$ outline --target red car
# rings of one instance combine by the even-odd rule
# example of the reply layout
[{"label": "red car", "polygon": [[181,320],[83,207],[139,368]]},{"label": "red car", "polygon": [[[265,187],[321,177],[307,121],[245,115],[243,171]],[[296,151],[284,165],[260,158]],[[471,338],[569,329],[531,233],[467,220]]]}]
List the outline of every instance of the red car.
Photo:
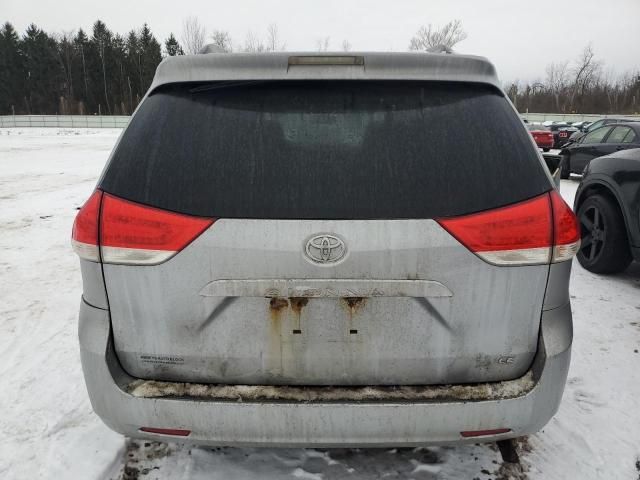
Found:
[{"label": "red car", "polygon": [[535,142],[538,147],[543,149],[544,152],[548,152],[554,145],[554,137],[552,132],[542,125],[538,125],[526,124],[526,126],[533,138]]}]

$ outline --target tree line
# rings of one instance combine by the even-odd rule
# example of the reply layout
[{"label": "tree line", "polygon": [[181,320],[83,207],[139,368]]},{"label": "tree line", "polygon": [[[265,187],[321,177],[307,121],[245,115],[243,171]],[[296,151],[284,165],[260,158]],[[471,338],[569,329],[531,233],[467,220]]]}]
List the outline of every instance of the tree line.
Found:
[{"label": "tree line", "polygon": [[[227,31],[219,30],[208,31],[196,16],[183,20],[180,42],[172,32],[161,45],[146,24],[124,36],[113,32],[100,20],[95,22],[90,32],[82,30],[51,34],[31,23],[21,36],[8,21],[0,29],[0,114],[83,114],[124,115],[132,113],[151,84],[156,68],[163,57],[196,53],[206,44],[214,44],[222,51],[264,52],[286,50],[286,44],[281,38],[276,24],[269,25],[264,36],[248,32],[243,42],[235,42]],[[546,79],[533,82],[512,82],[504,86],[505,90],[519,111],[558,113],[638,113],[640,109],[640,72],[617,75],[604,71],[603,62],[597,59],[591,46],[587,46],[580,56],[572,62],[552,63],[546,68]],[[410,40],[408,50],[448,52],[467,37],[459,19],[442,26],[422,26]],[[317,51],[331,51],[329,36],[316,39]],[[338,50],[351,51],[351,44],[345,39]]]},{"label": "tree line", "polygon": [[504,86],[505,90],[518,110],[523,112],[636,114],[640,113],[640,71],[630,72],[619,75],[605,70],[603,61],[597,58],[592,46],[588,45],[575,60],[549,64],[546,68],[546,75],[544,79],[531,82],[512,82]]},{"label": "tree line", "polygon": [[94,23],[91,33],[80,29],[76,33],[49,34],[32,23],[21,37],[10,23],[5,23],[0,30],[0,114],[130,114],[135,108],[151,83],[156,68],[162,57],[160,45],[146,23],[137,31],[133,30],[125,37],[114,33],[100,20]]}]

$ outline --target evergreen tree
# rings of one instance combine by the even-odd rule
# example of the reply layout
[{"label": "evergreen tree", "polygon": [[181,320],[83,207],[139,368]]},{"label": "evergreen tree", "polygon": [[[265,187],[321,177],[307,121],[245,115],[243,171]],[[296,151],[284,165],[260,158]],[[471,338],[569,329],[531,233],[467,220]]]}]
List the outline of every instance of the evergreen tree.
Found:
[{"label": "evergreen tree", "polygon": [[160,45],[151,32],[147,24],[145,23],[142,28],[140,34],[141,64],[141,68],[142,86],[141,90],[143,93],[147,90],[153,79],[157,65],[159,64],[162,59]]},{"label": "evergreen tree", "polygon": [[139,40],[136,32],[132,30],[128,35],[125,46],[125,60],[127,76],[127,98],[126,102],[130,111],[134,110],[137,104],[137,98],[140,97],[139,92],[141,88],[140,61],[140,49]]},{"label": "evergreen tree", "polygon": [[97,94],[98,89],[96,89],[96,98],[99,113],[111,113],[110,99],[111,81],[111,77],[115,71],[112,50],[112,34],[101,20],[97,20],[93,26],[92,36],[90,40],[90,48],[92,69],[90,70],[94,85],[100,85],[99,94]]},{"label": "evergreen tree", "polygon": [[175,37],[172,32],[170,35],[165,41],[165,50],[168,56],[184,55],[184,51]]},{"label": "evergreen tree", "polygon": [[24,56],[21,50],[19,37],[11,23],[6,22],[0,30],[0,114],[19,113],[24,113],[24,83],[26,75],[25,62]]},{"label": "evergreen tree", "polygon": [[[93,24],[91,38],[80,28],[75,35],[69,33],[51,36],[32,23],[21,38],[10,23],[0,26],[0,114],[28,114],[90,114],[100,112],[104,114],[128,114],[132,112],[151,84],[157,66],[162,58],[161,46],[146,23],[138,32],[131,31],[126,38],[112,33],[102,21],[98,20]],[[183,54],[182,49],[172,34],[165,44],[171,54]]]},{"label": "evergreen tree", "polygon": [[79,29],[73,40],[73,47],[78,60],[72,65],[72,77],[75,88],[76,97],[74,100],[78,102],[78,111],[75,113],[83,114],[87,112],[89,97],[89,79],[87,67],[87,56],[89,49],[89,39],[83,30]]},{"label": "evergreen tree", "polygon": [[64,98],[61,99],[61,103],[60,114],[66,114],[70,113],[73,107],[71,104],[74,100],[75,96],[74,83],[74,65],[77,59],[77,53],[71,36],[67,34],[63,34],[57,42],[57,52],[58,60],[64,76],[63,92]]},{"label": "evergreen tree", "polygon": [[56,41],[32,23],[27,29],[22,42],[22,51],[24,52],[26,72],[25,84],[26,92],[26,109],[28,113],[54,114],[58,112],[58,100],[62,93],[60,87],[64,82],[64,75],[57,58],[57,46]]}]

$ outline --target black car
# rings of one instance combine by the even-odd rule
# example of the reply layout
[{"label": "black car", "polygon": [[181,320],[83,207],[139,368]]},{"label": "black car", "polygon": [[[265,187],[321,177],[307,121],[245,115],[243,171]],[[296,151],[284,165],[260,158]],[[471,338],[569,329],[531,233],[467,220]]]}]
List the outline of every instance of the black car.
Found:
[{"label": "black car", "polygon": [[569,177],[570,173],[576,173],[581,174],[586,166],[592,159],[613,153],[617,151],[640,147],[640,122],[632,122],[628,123],[621,123],[604,126],[591,131],[574,143],[569,144],[564,147],[560,153],[562,157],[561,168],[561,178],[565,179]]},{"label": "black car", "polygon": [[603,126],[619,123],[627,123],[634,120],[625,119],[621,118],[605,118],[596,121],[592,123],[588,122],[584,122],[584,125],[580,126],[574,123],[573,126],[577,128],[577,131],[572,134],[569,139],[570,142],[576,142],[585,135],[590,132],[594,130]]},{"label": "black car", "polygon": [[571,126],[577,129],[582,132],[583,131],[584,131],[590,126],[592,122],[586,121],[581,121],[577,122],[573,122]]},{"label": "black car", "polygon": [[553,148],[560,148],[566,144],[571,136],[579,130],[573,127],[565,122],[554,122],[549,125],[547,125],[553,134],[554,141]]},{"label": "black car", "polygon": [[640,261],[640,148],[617,152],[594,160],[587,166],[575,197],[574,209],[579,219],[581,230],[581,245],[577,257],[581,265],[588,270],[597,273],[615,273],[623,271],[633,260]]}]

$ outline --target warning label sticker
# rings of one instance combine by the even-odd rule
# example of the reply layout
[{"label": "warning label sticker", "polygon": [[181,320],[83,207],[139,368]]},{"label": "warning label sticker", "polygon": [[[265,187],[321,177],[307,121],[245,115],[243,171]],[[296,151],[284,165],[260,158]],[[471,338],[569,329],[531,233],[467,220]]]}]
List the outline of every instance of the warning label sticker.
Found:
[{"label": "warning label sticker", "polygon": [[180,365],[184,364],[184,358],[179,356],[164,355],[146,354],[140,354],[139,357],[140,362],[144,363],[159,364]]}]

